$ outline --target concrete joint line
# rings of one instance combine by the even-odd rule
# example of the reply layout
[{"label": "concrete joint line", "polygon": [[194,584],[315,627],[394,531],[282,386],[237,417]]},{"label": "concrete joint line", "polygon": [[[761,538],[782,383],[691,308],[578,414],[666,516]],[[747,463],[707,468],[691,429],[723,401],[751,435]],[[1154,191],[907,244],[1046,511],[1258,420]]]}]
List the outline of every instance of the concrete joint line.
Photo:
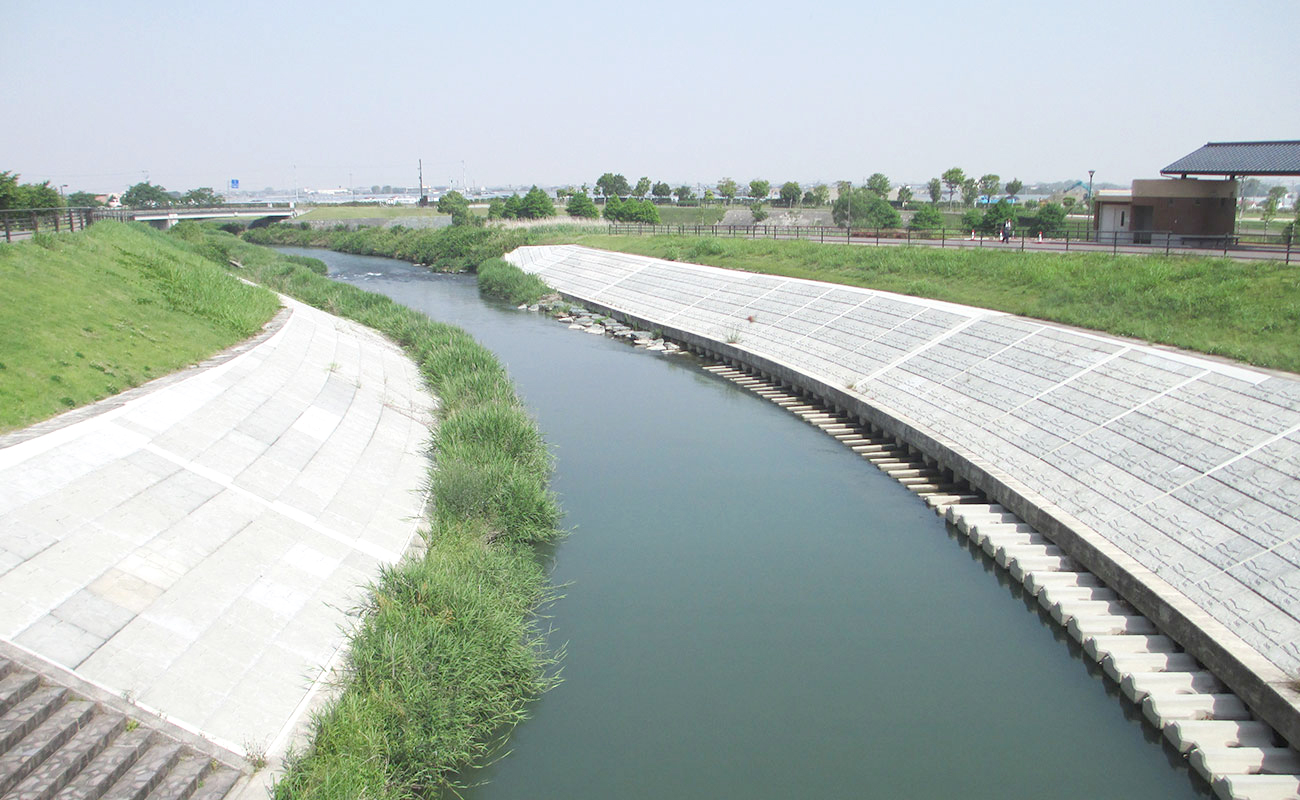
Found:
[{"label": "concrete joint line", "polygon": [[1135,405],[1130,408],[1081,434],[1066,441],[1048,453],[1053,453],[1061,448],[1074,443],[1080,439],[1097,431],[1102,430],[1129,415],[1144,408],[1158,400],[1162,399],[1200,379],[1211,373],[1210,369],[1203,369],[1200,373],[1185,379]]},{"label": "concrete joint line", "polygon": [[939,386],[948,387],[955,379],[970,373],[979,366],[987,363],[992,359],[1016,347],[1045,330],[1047,326],[1040,326],[1000,348],[994,352],[940,382]]},{"label": "concrete joint line", "polygon": [[1094,371],[1103,365],[1131,351],[1131,348],[1122,348],[1091,365],[1075,373],[1065,380],[1060,381],[1021,404],[1003,413],[988,423],[984,424],[983,428],[991,430],[989,426],[1041,399],[1051,393],[1070,384],[1085,375]]},{"label": "concrete joint line", "polygon": [[[876,379],[884,373],[894,368],[915,356],[921,354],[961,332],[976,323],[987,318],[981,316],[971,316],[961,323],[949,329],[939,336],[914,348],[888,364],[880,368],[854,384],[855,388],[858,384]],[[919,312],[906,320],[909,321],[924,312]],[[931,310],[927,308],[922,311]]]},{"label": "concrete joint line", "polygon": [[359,539],[351,539],[321,524],[308,513],[277,500],[268,500],[234,484],[232,478],[160,448],[156,444],[148,443],[143,449],[161,457],[240,496],[296,522],[330,539],[387,564],[394,564],[400,559],[400,555]]}]

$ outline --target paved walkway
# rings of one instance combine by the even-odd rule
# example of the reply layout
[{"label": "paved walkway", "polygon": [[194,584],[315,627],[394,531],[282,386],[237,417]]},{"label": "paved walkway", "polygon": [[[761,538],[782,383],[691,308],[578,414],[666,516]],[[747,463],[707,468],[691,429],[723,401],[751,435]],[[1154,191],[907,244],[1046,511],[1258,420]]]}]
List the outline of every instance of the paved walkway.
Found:
[{"label": "paved walkway", "polygon": [[417,369],[397,347],[370,330],[287,299],[278,331],[224,357],[42,425],[0,438],[0,637],[116,694],[121,694],[239,753],[244,745],[278,756],[316,681],[344,643],[348,614],[362,599],[361,588],[414,543],[425,500],[428,428],[432,405]]},{"label": "paved walkway", "polygon": [[1214,636],[1272,685],[1300,675],[1300,380],[992,311],[843,286],[692,265],[571,246],[520,248],[508,258],[570,296],[745,351],[854,395],[945,446],[977,458],[988,477],[1003,482],[1079,530],[1126,555],[1216,622]]}]

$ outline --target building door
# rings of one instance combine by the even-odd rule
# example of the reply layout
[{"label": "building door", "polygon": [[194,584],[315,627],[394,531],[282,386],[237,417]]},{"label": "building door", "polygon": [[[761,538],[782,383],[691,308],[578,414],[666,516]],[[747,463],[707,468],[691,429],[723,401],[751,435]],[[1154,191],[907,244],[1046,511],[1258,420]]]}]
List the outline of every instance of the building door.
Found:
[{"label": "building door", "polygon": [[1151,235],[1154,206],[1134,205],[1132,209],[1132,228],[1134,232],[1134,243],[1149,244],[1151,240]]}]

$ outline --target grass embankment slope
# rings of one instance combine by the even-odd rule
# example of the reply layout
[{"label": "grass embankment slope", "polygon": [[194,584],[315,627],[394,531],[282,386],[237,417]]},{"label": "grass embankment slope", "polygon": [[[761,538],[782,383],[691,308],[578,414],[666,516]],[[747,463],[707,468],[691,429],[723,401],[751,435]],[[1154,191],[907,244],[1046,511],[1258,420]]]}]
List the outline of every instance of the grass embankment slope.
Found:
[{"label": "grass embankment slope", "polygon": [[988,308],[1231,358],[1256,365],[1300,373],[1300,268],[1275,261],[1243,262],[1215,258],[1006,252],[991,250],[827,245],[811,242],[665,236],[618,236],[538,232],[537,243],[571,243],[674,260],[858,286]]},{"label": "grass embankment slope", "polygon": [[[433,439],[435,467],[429,476],[435,502],[424,556],[385,570],[371,588],[369,605],[355,630],[343,670],[342,693],[315,718],[312,745],[295,759],[276,789],[276,798],[405,798],[432,795],[451,785],[459,771],[480,762],[504,728],[524,717],[524,702],[553,684],[552,663],[534,621],[535,608],[549,599],[549,588],[533,546],[556,537],[559,510],[547,486],[552,460],[534,421],[526,412],[500,362],[460,328],[436,322],[389,299],[322,276],[273,252],[209,228],[181,225],[175,232],[215,259],[241,261],[244,274],[263,285],[385,333],[405,348],[440,401]],[[428,262],[447,270],[485,253],[499,256],[508,237],[480,229],[474,235],[439,236],[442,259]]]},{"label": "grass embankment slope", "polygon": [[75,407],[86,405],[202,360],[258,332],[280,306],[274,294],[233,280],[225,270],[166,236],[143,225],[100,224],[78,234],[39,235],[32,241],[0,246],[0,389],[0,432],[20,428]]}]

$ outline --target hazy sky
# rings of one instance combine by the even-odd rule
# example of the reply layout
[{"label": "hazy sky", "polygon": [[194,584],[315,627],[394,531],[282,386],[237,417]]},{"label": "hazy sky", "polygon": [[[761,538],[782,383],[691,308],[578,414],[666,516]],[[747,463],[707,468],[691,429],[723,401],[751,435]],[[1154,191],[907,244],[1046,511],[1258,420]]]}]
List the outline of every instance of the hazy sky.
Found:
[{"label": "hazy sky", "polygon": [[472,184],[592,183],[605,170],[677,183],[715,182],[718,178],[856,182],[879,170],[897,181],[925,181],[951,166],[1032,181],[1082,178],[1126,184],[1133,177],[1156,177],[1160,168],[1208,141],[1300,139],[1300,72],[1294,38],[1300,19],[1298,0],[1122,0],[876,3],[823,0],[528,2],[267,1],[141,2],[134,0],[19,0],[0,12],[0,168],[75,190],[118,190],[145,178],[171,189],[217,187],[237,177],[244,188],[415,185],[418,158],[430,185],[467,176]]}]

